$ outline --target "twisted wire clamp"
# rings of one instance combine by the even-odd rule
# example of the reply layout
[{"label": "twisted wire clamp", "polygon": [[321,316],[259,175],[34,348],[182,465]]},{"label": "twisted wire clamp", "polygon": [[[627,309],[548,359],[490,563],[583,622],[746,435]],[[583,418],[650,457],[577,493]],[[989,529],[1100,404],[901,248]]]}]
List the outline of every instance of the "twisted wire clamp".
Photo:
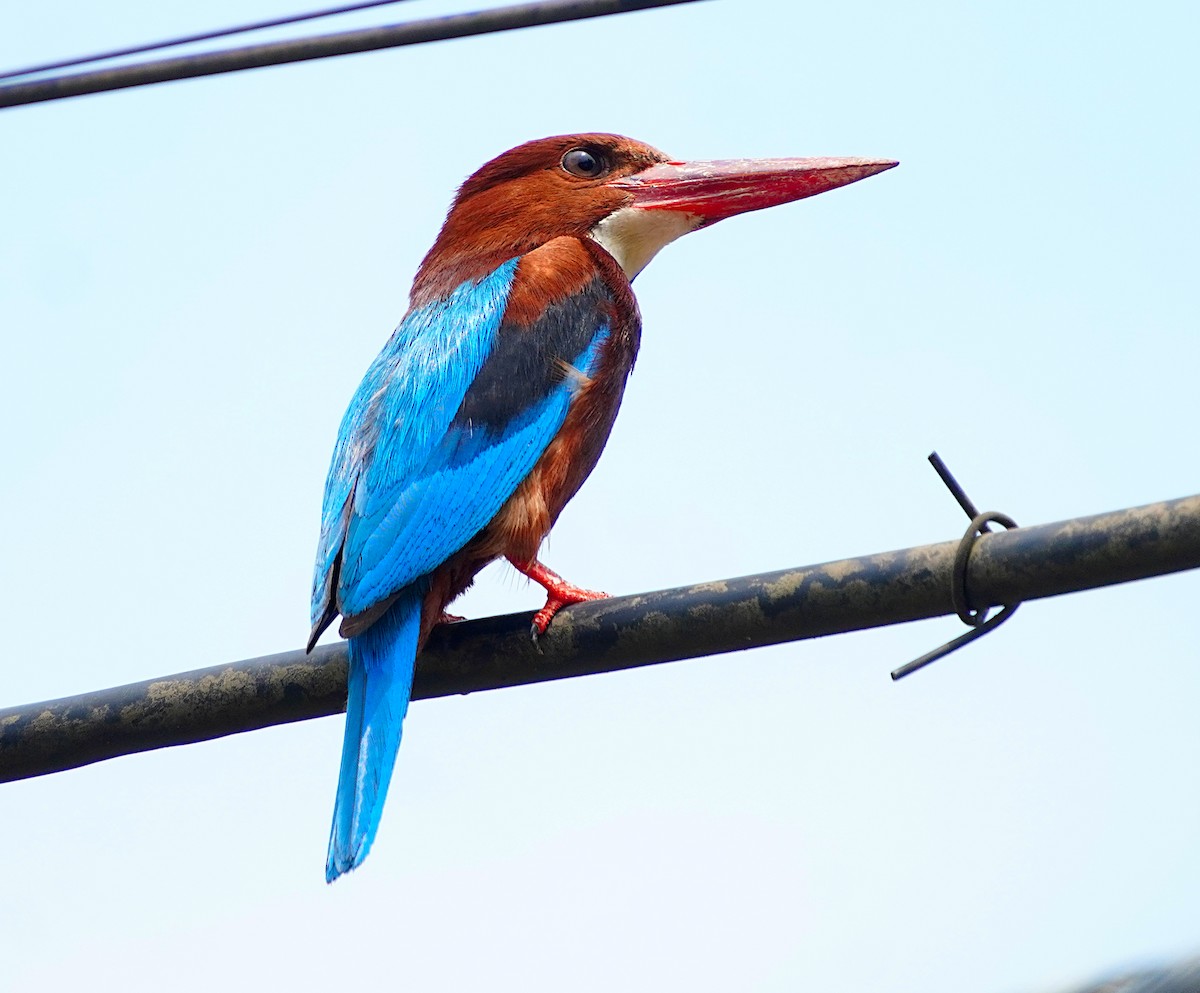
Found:
[{"label": "twisted wire clamp", "polygon": [[898,680],[948,655],[998,627],[1015,613],[1020,602],[1004,605],[998,613],[989,618],[989,608],[977,610],[971,608],[966,586],[969,561],[974,544],[982,534],[991,532],[990,524],[997,524],[1009,530],[1018,526],[1010,516],[997,512],[979,512],[938,454],[933,451],[928,459],[971,521],[957,549],[952,572],[950,596],[955,613],[971,630],[891,672],[891,679]]}]

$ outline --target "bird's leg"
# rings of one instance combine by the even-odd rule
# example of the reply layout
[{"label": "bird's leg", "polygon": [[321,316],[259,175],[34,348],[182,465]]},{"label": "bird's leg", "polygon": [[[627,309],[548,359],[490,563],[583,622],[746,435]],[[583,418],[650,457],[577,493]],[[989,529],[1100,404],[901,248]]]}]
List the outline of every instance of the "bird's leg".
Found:
[{"label": "bird's leg", "polygon": [[536,558],[526,563],[522,563],[510,557],[508,561],[520,572],[546,589],[547,593],[547,603],[534,616],[531,627],[531,635],[535,641],[546,631],[553,617],[563,607],[570,604],[609,598],[609,594],[580,588],[569,583],[556,573],[541,563]]},{"label": "bird's leg", "polygon": [[443,610],[440,614],[436,623],[439,624],[446,624],[462,622],[467,619],[463,616],[451,614]]}]

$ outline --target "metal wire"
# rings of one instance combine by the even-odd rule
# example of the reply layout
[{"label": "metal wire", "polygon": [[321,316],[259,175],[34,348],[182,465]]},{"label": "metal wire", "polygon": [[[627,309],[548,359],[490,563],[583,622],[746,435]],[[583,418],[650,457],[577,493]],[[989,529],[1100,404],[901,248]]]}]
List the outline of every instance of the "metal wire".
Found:
[{"label": "metal wire", "polygon": [[263,20],[242,25],[183,36],[172,39],[112,50],[96,54],[0,72],[0,80],[9,79],[65,68],[83,65],[225,37],[393,4],[405,2],[409,0],[366,0],[361,2],[267,20]]},{"label": "metal wire", "polygon": [[163,82],[403,46],[419,44],[695,2],[699,0],[544,0],[537,2],[413,21],[399,24],[221,50],[0,86],[0,108],[17,106]]},{"label": "metal wire", "polygon": [[967,517],[973,519],[979,515],[979,511],[938,453],[934,451],[928,456],[928,460],[951,493],[964,511]]},{"label": "metal wire", "polygon": [[977,539],[990,532],[989,523],[996,523],[1008,530],[1018,528],[1017,522],[1007,515],[997,512],[980,512],[936,451],[928,455],[928,460],[971,521],[956,551],[950,586],[950,598],[954,611],[962,622],[974,630],[961,635],[891,672],[892,681],[896,681],[954,652],[993,630],[1012,616],[1019,606],[1019,600],[1006,603],[1000,613],[988,620],[988,606],[981,609],[973,608],[967,590],[967,579],[971,554]]}]

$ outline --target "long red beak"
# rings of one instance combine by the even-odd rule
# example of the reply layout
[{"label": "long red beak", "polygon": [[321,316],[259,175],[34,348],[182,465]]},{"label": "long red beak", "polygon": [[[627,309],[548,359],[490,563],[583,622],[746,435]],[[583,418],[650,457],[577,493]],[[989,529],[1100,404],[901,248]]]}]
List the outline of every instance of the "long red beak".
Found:
[{"label": "long red beak", "polygon": [[792,158],[788,159],[728,160],[659,164],[610,184],[634,193],[633,208],[685,212],[700,217],[705,225],[738,214],[802,199],[846,185],[895,167],[896,161],[859,158]]}]

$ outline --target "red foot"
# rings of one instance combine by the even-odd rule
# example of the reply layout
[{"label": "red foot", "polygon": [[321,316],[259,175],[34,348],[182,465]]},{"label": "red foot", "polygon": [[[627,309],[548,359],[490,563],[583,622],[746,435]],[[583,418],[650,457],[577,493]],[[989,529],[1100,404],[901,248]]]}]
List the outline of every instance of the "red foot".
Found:
[{"label": "red foot", "polygon": [[436,623],[439,624],[445,624],[461,622],[466,620],[465,617],[451,614],[445,611],[442,611]]},{"label": "red foot", "polygon": [[510,558],[510,563],[520,572],[544,587],[548,594],[546,604],[534,616],[531,626],[531,635],[535,641],[544,634],[556,613],[563,607],[571,604],[608,598],[610,594],[584,589],[573,585],[535,559],[528,563],[519,563]]}]

